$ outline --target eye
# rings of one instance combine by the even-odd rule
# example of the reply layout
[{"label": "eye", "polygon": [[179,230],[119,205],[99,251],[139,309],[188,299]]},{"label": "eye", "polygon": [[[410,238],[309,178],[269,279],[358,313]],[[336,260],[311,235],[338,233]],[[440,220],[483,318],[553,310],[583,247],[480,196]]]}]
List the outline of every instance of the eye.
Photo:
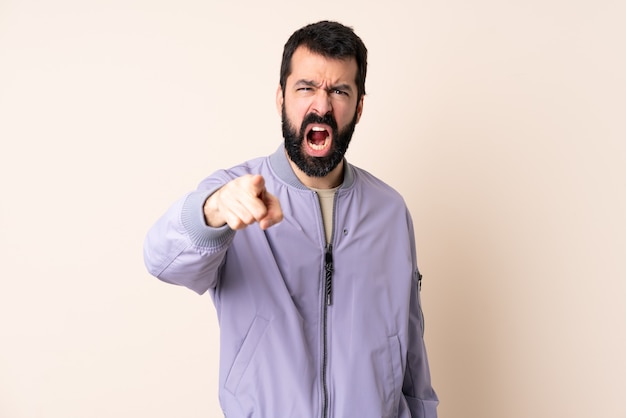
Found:
[{"label": "eye", "polygon": [[330,91],[334,94],[342,96],[348,96],[348,92],[340,89],[333,89]]}]

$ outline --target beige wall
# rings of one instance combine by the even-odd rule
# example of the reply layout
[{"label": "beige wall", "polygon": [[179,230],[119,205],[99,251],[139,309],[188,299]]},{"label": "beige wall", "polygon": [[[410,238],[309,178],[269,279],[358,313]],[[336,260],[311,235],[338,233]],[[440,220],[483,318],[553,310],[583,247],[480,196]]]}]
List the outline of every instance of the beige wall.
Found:
[{"label": "beige wall", "polygon": [[622,0],[385,2],[366,7],[367,2],[253,2],[113,0],[0,1],[0,283],[0,416],[10,418],[219,417],[217,389],[218,328],[210,298],[158,282],[145,272],[140,252],[145,231],[167,206],[215,169],[273,151],[280,142],[280,126],[273,103],[282,46],[289,34],[305,23],[328,17],[354,26],[371,50],[366,108],[348,157],[401,190],[415,219],[420,264],[425,276],[423,298],[433,379],[441,399],[441,418],[625,418],[624,391],[626,384],[626,284],[626,109],[625,4]]}]

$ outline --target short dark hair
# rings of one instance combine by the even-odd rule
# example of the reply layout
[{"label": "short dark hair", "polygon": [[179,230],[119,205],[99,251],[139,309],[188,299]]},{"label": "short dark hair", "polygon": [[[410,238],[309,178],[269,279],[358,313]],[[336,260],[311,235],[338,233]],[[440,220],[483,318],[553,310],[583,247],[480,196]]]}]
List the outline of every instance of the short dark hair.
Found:
[{"label": "short dark hair", "polygon": [[280,73],[280,85],[284,95],[286,85],[286,81],[291,72],[291,61],[294,53],[298,47],[303,46],[313,52],[332,59],[344,59],[355,58],[357,65],[357,73],[355,82],[358,90],[358,99],[365,94],[365,81],[367,69],[367,49],[362,41],[351,28],[337,22],[329,21],[319,21],[305,26],[293,33],[288,40],[284,47]]}]

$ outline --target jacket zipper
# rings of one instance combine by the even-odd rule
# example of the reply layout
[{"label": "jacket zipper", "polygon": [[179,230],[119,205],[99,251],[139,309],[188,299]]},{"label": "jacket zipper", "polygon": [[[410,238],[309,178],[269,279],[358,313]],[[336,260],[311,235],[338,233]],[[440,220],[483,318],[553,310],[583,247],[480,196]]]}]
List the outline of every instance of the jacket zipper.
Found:
[{"label": "jacket zipper", "polygon": [[[336,209],[337,197],[336,194],[333,203],[332,219],[333,227],[330,239],[327,241],[330,243],[325,246],[324,261],[323,295],[322,304],[322,360],[321,371],[322,393],[322,418],[328,418],[329,414],[329,391],[327,379],[328,357],[328,308],[332,305],[333,299],[333,274],[334,268],[333,264],[332,245],[335,227],[335,215]],[[322,221],[322,229],[323,227],[323,219]]]},{"label": "jacket zipper", "polygon": [[325,259],[325,294],[326,306],[332,305],[333,287],[333,263],[332,248],[332,244],[328,244],[326,248]]},{"label": "jacket zipper", "polygon": [[323,306],[323,319],[322,330],[323,348],[322,373],[321,377],[323,394],[322,418],[328,418],[329,401],[329,397],[327,380],[328,352],[328,339],[327,334],[328,308],[332,303],[332,287],[333,269],[332,246],[333,245],[329,244],[326,246],[325,257],[324,297]]}]

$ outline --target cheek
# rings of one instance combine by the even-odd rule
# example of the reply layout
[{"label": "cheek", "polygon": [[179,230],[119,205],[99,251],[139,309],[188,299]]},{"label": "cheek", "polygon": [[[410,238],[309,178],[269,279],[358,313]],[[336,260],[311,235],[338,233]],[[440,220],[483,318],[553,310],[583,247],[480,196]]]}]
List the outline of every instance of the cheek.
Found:
[{"label": "cheek", "polygon": [[336,112],[334,116],[337,122],[339,129],[341,129],[351,123],[356,113],[356,109],[353,107],[347,107],[339,112]]},{"label": "cheek", "polygon": [[305,117],[308,113],[309,108],[306,104],[296,101],[291,101],[290,104],[285,107],[285,111],[288,118],[292,125],[299,129],[301,124]]}]

